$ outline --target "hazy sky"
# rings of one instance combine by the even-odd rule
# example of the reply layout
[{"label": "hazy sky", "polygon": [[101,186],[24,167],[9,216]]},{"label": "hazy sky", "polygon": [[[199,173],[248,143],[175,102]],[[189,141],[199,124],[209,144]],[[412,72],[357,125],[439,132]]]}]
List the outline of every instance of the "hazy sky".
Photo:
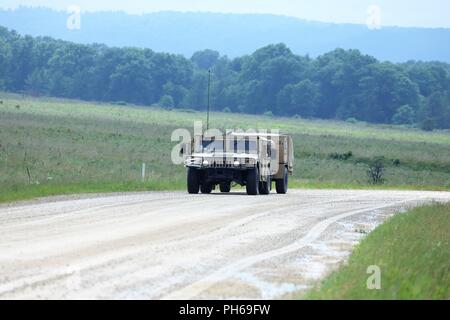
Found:
[{"label": "hazy sky", "polygon": [[377,5],[381,10],[381,25],[415,26],[422,27],[443,27],[450,28],[450,0],[444,0],[306,0],[180,0],[94,0],[0,0],[0,7],[7,8],[15,8],[21,5],[32,6],[44,6],[64,10],[70,5],[78,5],[83,11],[120,10],[130,13],[139,13],[169,10],[174,11],[199,11],[245,13],[268,13],[286,15],[312,20],[331,22],[365,23],[368,16],[367,10],[370,5]]}]

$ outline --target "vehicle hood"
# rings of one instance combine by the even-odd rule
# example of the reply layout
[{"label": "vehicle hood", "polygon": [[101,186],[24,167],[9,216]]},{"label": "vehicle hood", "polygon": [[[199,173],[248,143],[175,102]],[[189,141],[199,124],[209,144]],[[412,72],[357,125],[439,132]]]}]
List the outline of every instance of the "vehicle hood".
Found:
[{"label": "vehicle hood", "polygon": [[227,153],[217,152],[213,154],[211,153],[195,153],[190,156],[195,158],[214,159],[220,159],[227,158],[234,159],[232,158],[245,159],[245,158],[252,159],[257,159],[258,157],[257,155],[249,154],[241,153],[243,154],[237,153]]}]

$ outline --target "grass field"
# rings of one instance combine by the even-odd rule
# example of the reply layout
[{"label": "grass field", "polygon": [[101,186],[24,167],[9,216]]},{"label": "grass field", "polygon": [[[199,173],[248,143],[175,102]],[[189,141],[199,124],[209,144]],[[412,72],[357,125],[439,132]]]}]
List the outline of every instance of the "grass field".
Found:
[{"label": "grass field", "polygon": [[[174,143],[170,141],[172,131],[177,128],[193,129],[193,121],[206,119],[204,113],[189,110],[172,111],[155,108],[109,105],[48,98],[33,98],[0,92],[0,202],[65,193],[150,190],[183,189],[185,185],[185,168],[171,164],[170,155]],[[450,131],[428,132],[400,127],[353,124],[342,122],[278,118],[237,114],[213,113],[211,126],[222,129],[279,129],[294,136],[296,164],[291,187],[337,188],[385,188],[450,190]],[[367,165],[376,157],[383,157],[386,166],[385,183],[381,186],[371,186],[367,174]],[[145,183],[141,183],[141,166],[144,161],[147,165],[147,175]],[[351,151],[351,157],[343,158],[339,156]]]},{"label": "grass field", "polygon": [[[350,257],[348,263],[332,274],[306,296],[307,299],[337,299],[342,300],[365,299],[406,300],[417,299],[439,299],[446,300],[450,299],[450,203],[417,208],[405,214],[396,215],[369,235],[359,244]],[[368,266],[377,265],[381,272],[381,290],[367,290],[367,280],[370,275],[366,273]]]}]

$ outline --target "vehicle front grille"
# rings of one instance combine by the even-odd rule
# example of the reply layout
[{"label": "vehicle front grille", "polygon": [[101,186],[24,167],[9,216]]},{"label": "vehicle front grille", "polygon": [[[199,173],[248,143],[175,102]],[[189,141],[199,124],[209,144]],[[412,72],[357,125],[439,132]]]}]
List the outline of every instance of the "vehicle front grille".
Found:
[{"label": "vehicle front grille", "polygon": [[232,168],[234,167],[233,164],[229,163],[214,163],[210,166],[213,168]]}]

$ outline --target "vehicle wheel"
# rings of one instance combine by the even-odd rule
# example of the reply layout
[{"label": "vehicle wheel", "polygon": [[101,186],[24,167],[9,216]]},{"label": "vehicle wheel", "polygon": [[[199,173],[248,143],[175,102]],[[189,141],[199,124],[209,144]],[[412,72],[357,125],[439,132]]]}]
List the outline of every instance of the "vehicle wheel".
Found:
[{"label": "vehicle wheel", "polygon": [[284,171],[284,179],[282,179],[276,180],[276,190],[278,194],[286,194],[288,190],[288,170],[285,166]]},{"label": "vehicle wheel", "polygon": [[259,170],[256,168],[248,171],[247,175],[247,179],[246,190],[248,195],[258,195],[259,193]]},{"label": "vehicle wheel", "polygon": [[211,184],[202,184],[201,186],[201,190],[202,194],[209,194],[211,193],[213,188]]},{"label": "vehicle wheel", "polygon": [[266,195],[270,194],[271,188],[271,178],[269,175],[266,182],[260,182],[260,194],[265,195]]},{"label": "vehicle wheel", "polygon": [[187,181],[188,193],[191,194],[198,194],[199,192],[200,185],[199,184],[199,173],[196,169],[190,168],[188,168]]},{"label": "vehicle wheel", "polygon": [[221,184],[220,185],[220,192],[225,193],[229,193],[231,190],[231,183],[223,183]]}]

